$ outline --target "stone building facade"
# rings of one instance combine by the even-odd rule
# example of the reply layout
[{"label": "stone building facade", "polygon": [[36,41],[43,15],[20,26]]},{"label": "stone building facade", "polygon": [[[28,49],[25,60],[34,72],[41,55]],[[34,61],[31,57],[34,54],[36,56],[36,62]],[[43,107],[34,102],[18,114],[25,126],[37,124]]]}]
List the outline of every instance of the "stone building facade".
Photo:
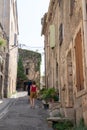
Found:
[{"label": "stone building facade", "polygon": [[5,94],[6,92],[5,97],[11,96],[10,95],[15,92],[16,88],[16,84],[17,70],[17,63],[18,47],[17,48],[18,44],[17,38],[18,32],[18,22],[17,7],[17,1],[15,0],[0,0],[0,21],[3,27],[3,28],[5,31],[8,38],[8,48],[9,48],[7,56],[6,55],[7,60],[6,64],[7,68],[5,81],[5,92],[6,90]]},{"label": "stone building facade", "polygon": [[46,87],[50,87],[48,86],[54,87],[59,90],[60,100],[61,104],[61,108],[60,109],[65,116],[68,117],[73,118],[78,123],[81,118],[84,118],[85,124],[87,124],[87,37],[86,39],[87,31],[87,0],[66,0],[68,1],[62,0],[50,0],[48,11],[44,16],[42,19],[42,33],[45,37],[45,71],[46,83]]},{"label": "stone building facade", "polygon": [[38,86],[40,86],[40,70],[41,58],[41,54],[37,52],[32,51],[24,49],[19,49],[18,53],[19,51],[19,56],[22,60],[23,65],[24,69],[24,74],[26,75],[27,79],[28,80],[24,82],[27,82],[29,80],[33,80],[31,81],[35,80]]},{"label": "stone building facade", "polygon": [[0,22],[0,98],[3,98],[5,95],[5,83],[6,73],[5,75],[6,69],[5,70],[6,67],[6,56],[8,52],[8,39],[6,34],[5,31],[4,31],[2,26]]}]

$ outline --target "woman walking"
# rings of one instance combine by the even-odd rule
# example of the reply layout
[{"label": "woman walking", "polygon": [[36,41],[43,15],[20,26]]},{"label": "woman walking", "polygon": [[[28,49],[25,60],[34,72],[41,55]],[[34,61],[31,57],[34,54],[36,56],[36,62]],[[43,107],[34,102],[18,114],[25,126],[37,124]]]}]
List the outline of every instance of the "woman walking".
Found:
[{"label": "woman walking", "polygon": [[30,103],[32,108],[35,108],[35,100],[37,96],[37,88],[36,83],[37,82],[33,81],[31,86],[30,87]]}]

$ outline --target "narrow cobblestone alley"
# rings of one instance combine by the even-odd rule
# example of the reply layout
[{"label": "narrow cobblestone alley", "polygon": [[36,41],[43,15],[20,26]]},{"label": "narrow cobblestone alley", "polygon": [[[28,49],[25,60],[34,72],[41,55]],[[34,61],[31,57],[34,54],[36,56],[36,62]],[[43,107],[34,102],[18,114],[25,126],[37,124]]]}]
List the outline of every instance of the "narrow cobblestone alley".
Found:
[{"label": "narrow cobblestone alley", "polygon": [[19,95],[19,97],[15,99],[15,101],[11,107],[10,107],[8,112],[0,121],[0,130],[51,130],[53,129],[49,127],[47,123],[46,118],[48,114],[47,110],[44,110],[42,106],[40,101],[37,100],[36,103],[35,109],[30,108],[30,104],[28,102],[27,96],[22,97],[22,92],[21,94],[21,98]]}]

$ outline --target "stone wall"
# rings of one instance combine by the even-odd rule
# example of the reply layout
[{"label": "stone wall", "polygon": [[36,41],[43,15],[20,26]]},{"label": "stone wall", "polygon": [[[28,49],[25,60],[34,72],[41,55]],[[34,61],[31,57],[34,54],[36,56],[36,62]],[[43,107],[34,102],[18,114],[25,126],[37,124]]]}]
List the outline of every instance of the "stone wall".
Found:
[{"label": "stone wall", "polygon": [[40,70],[41,58],[41,54],[37,52],[32,51],[23,49],[19,49],[19,55],[22,59],[24,68],[24,71],[26,75],[29,80],[34,80],[38,83],[40,83]]},{"label": "stone wall", "polygon": [[[84,118],[86,124],[86,122],[87,118],[85,114],[86,114],[86,103],[84,103],[86,99],[87,88],[87,84],[86,79],[87,79],[86,74],[86,67],[85,63],[86,59],[85,51],[84,38],[83,19],[82,0],[76,0],[71,2],[70,0],[64,1],[66,0],[57,1],[51,0],[49,6],[47,16],[44,27],[43,35],[45,35],[45,50],[46,72],[46,76],[47,80],[46,81],[48,86],[46,87],[54,87],[59,89],[60,99],[63,110],[66,116],[72,115],[73,119],[76,119],[77,124],[81,118]],[[49,28],[52,23],[55,27],[55,45],[52,49],[50,46],[50,33]],[[81,79],[77,80],[79,75]],[[78,65],[77,67],[77,62],[79,63]],[[57,67],[58,64],[58,69]]]},{"label": "stone wall", "polygon": [[6,74],[5,73],[7,68],[5,67],[7,67],[6,64],[6,56],[8,52],[8,43],[7,36],[5,32],[1,23],[0,24],[0,98],[6,97],[5,96],[6,93],[7,95],[7,89],[5,87],[5,82]]}]

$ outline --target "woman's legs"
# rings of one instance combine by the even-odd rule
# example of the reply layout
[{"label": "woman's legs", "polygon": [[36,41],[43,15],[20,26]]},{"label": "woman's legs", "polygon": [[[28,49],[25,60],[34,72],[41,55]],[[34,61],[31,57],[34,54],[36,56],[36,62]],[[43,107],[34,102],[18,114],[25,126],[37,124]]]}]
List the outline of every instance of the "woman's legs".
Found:
[{"label": "woman's legs", "polygon": [[33,97],[32,102],[33,107],[35,107],[35,99]]},{"label": "woman's legs", "polygon": [[30,102],[31,108],[33,105],[33,99],[34,98],[30,97]]},{"label": "woman's legs", "polygon": [[35,94],[33,93],[31,93],[30,97],[30,101],[31,107],[35,107]]}]

